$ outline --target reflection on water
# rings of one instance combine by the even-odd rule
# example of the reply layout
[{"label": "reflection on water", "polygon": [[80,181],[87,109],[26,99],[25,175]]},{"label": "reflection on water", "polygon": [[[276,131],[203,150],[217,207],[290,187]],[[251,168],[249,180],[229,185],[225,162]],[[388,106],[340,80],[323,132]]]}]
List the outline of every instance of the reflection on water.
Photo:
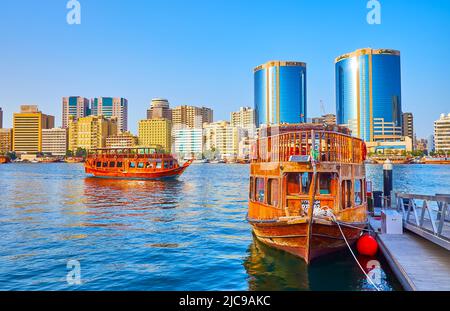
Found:
[{"label": "reflection on water", "polygon": [[[267,246],[259,241],[254,235],[254,241],[250,245],[248,251],[248,256],[244,262],[245,269],[249,275],[249,289],[257,291],[284,290],[317,290],[321,291],[328,290],[375,290],[368,282],[353,260],[347,249],[315,260],[310,266],[307,266],[304,261],[299,259],[292,255]],[[381,270],[379,287],[385,290],[400,289],[400,285],[395,281],[391,275]],[[374,258],[359,256],[358,260],[363,267],[368,267],[370,261],[377,260],[385,270],[387,266],[382,257]],[[366,269],[365,273],[369,273],[371,269]]]},{"label": "reflection on water", "polygon": [[[308,267],[301,260],[283,252],[266,247],[253,239],[250,226],[246,221],[248,189],[249,165],[193,165],[177,180],[160,181],[112,180],[85,177],[82,165],[56,164],[13,164],[0,166],[0,290],[238,290],[353,290],[370,289],[364,277],[347,251],[321,258]],[[450,180],[450,167],[431,168],[416,166],[394,167],[394,186],[424,193],[445,192]],[[82,285],[73,287],[66,284],[67,260],[77,259],[81,263]],[[375,189],[381,189],[379,178],[381,167],[368,167],[369,177],[375,181]],[[389,271],[382,276],[383,289],[398,289]],[[408,180],[402,181],[401,176],[408,176]],[[441,186],[435,186],[436,179]]]}]

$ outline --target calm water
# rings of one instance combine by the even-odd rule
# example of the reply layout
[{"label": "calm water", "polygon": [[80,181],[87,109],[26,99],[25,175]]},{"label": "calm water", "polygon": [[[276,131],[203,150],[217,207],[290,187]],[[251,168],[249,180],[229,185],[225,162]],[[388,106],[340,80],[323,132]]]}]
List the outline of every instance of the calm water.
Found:
[{"label": "calm water", "polygon": [[[299,259],[256,242],[246,221],[248,165],[192,165],[179,180],[162,182],[154,181],[123,181],[89,178],[85,177],[82,164],[8,164],[0,167],[0,290],[370,290],[371,288],[346,250],[318,260],[308,267]],[[421,193],[449,192],[450,178],[450,166],[395,166],[396,188]],[[70,285],[66,282],[67,262],[72,259],[80,261],[82,285]],[[383,290],[400,289],[381,257]],[[378,183],[381,175],[381,166],[369,166],[369,176]],[[359,258],[364,267],[369,258]]]}]

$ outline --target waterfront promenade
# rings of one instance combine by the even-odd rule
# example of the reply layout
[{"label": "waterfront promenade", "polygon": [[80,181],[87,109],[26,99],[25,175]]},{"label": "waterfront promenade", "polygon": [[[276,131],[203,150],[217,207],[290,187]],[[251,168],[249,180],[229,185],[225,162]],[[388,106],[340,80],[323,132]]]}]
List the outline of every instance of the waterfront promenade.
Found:
[{"label": "waterfront promenade", "polygon": [[378,233],[377,238],[381,251],[386,258],[393,271],[405,290],[414,291],[450,291],[450,223],[448,217],[448,209],[450,201],[450,196],[429,196],[406,194],[397,194],[397,199],[394,208],[398,210],[402,216],[404,230],[403,234],[381,234],[381,222],[378,217],[370,217],[370,227]]}]

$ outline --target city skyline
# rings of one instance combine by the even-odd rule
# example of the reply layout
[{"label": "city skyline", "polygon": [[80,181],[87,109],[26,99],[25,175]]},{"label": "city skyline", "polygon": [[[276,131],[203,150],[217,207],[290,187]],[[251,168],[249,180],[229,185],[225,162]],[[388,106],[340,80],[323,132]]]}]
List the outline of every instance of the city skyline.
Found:
[{"label": "city skyline", "polygon": [[[366,21],[367,10],[364,1],[329,2],[325,5],[288,1],[282,2],[264,1],[258,6],[236,1],[218,3],[198,2],[194,5],[178,2],[171,5],[155,2],[148,2],[131,5],[121,2],[82,0],[82,25],[68,25],[65,20],[65,5],[47,5],[45,10],[40,9],[41,3],[6,2],[0,15],[1,37],[7,49],[0,51],[5,71],[0,81],[4,88],[0,96],[0,104],[4,112],[4,127],[12,127],[12,115],[22,104],[37,104],[44,113],[57,116],[57,126],[61,125],[61,98],[73,94],[92,98],[100,96],[123,97],[129,100],[129,129],[136,134],[138,121],[144,119],[151,99],[155,97],[167,98],[173,106],[185,105],[206,106],[213,109],[217,120],[227,120],[229,113],[243,106],[253,107],[253,67],[274,59],[302,60],[308,64],[308,118],[322,115],[320,100],[324,101],[325,113],[335,113],[334,58],[353,50],[366,47],[379,48],[387,47],[402,51],[402,110],[414,113],[417,137],[427,137],[433,133],[433,123],[441,113],[448,113],[450,91],[446,86],[450,64],[437,61],[441,56],[450,53],[450,43],[441,41],[450,25],[450,10],[442,9],[450,3],[442,3],[440,9],[425,1],[413,1],[407,5],[402,1],[382,1],[382,25],[369,25]],[[284,9],[287,4],[289,9],[279,16],[275,15],[273,23],[263,23],[273,9]],[[78,49],[63,48],[77,41]],[[112,48],[113,42],[121,42],[120,48]],[[439,42],[439,49],[427,49]],[[232,24],[228,22],[230,16],[234,16]]]}]

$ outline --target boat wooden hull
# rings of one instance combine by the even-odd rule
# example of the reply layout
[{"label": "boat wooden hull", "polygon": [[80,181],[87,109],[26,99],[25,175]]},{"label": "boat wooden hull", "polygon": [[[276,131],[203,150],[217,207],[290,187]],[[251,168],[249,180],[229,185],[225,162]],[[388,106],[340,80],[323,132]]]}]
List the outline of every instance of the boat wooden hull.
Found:
[{"label": "boat wooden hull", "polygon": [[[300,223],[289,223],[285,222],[263,223],[251,222],[254,234],[263,243],[272,247],[285,251],[303,259],[307,264],[316,258],[345,248],[346,244],[338,227],[335,223],[313,222],[311,237],[308,237],[308,222]],[[351,223],[352,228],[341,225],[344,234],[350,244],[354,243],[360,236],[362,231],[366,225],[365,223]]]},{"label": "boat wooden hull", "polygon": [[153,180],[171,178],[176,178],[180,176],[186,169],[190,163],[173,169],[161,170],[150,172],[135,172],[119,171],[117,170],[113,171],[106,169],[99,169],[86,166],[85,171],[87,174],[91,174],[95,177],[109,178],[126,179],[134,179]]}]

